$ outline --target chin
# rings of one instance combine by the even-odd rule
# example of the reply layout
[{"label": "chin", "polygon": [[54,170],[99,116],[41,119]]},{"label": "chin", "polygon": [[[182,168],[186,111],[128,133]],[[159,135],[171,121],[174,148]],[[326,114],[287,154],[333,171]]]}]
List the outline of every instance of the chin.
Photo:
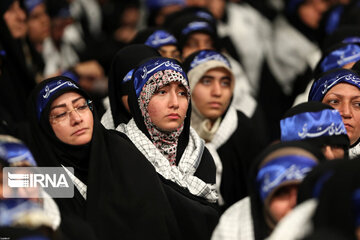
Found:
[{"label": "chin", "polygon": [[72,144],[73,145],[83,145],[89,143],[91,140],[91,136],[85,135],[87,136],[81,136],[76,139],[75,138]]}]

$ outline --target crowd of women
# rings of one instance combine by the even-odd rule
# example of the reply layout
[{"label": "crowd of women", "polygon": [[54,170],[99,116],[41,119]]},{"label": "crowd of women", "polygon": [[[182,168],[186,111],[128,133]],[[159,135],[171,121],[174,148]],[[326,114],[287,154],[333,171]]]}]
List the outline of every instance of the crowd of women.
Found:
[{"label": "crowd of women", "polygon": [[[360,0],[278,0],[252,1],[198,0],[157,0],[135,1],[93,0],[0,0],[0,239],[239,239],[243,240],[286,239],[360,239],[360,22]],[[43,188],[31,196],[20,188],[15,190],[6,184],[5,167],[58,167],[74,186],[74,196],[52,198]]]}]

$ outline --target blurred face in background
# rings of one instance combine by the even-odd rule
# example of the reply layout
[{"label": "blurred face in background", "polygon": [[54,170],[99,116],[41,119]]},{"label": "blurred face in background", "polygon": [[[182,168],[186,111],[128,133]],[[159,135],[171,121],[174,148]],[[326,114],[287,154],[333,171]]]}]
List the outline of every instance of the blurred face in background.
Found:
[{"label": "blurred face in background", "polygon": [[180,57],[180,53],[178,49],[175,45],[165,45],[160,47],[159,46],[158,50],[161,55],[162,56],[164,57],[176,59],[176,60],[181,61]]},{"label": "blurred face in background", "polygon": [[41,43],[49,36],[50,32],[50,19],[47,13],[46,12],[46,8],[44,3],[42,3],[35,7],[29,14],[27,23],[28,29],[28,35],[31,41],[32,42],[36,44]]},{"label": "blurred face in background", "polygon": [[193,53],[197,51],[211,49],[209,50],[214,50],[214,43],[210,35],[205,33],[196,32],[189,35],[184,46],[182,50],[182,58],[184,59]]},{"label": "blurred face in background", "polygon": [[313,29],[317,29],[318,28],[323,15],[326,11],[330,9],[330,8],[334,3],[330,0],[305,0],[301,5],[298,10],[298,13],[301,20],[309,27]]},{"label": "blurred face in background", "polygon": [[19,1],[14,1],[10,6],[6,12],[4,13],[3,17],[6,23],[13,38],[17,39],[25,37],[25,36],[27,32],[26,18],[26,14],[22,8],[20,6]]}]

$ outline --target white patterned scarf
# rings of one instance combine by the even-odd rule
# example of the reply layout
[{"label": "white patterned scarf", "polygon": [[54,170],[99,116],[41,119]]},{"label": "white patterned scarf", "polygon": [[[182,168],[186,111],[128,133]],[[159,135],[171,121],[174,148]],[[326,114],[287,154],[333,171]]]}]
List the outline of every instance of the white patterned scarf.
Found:
[{"label": "white patterned scarf", "polygon": [[218,198],[217,193],[213,184],[206,183],[194,175],[201,160],[204,147],[204,142],[197,134],[194,129],[190,128],[189,142],[180,160],[178,165],[171,165],[169,161],[153,143],[137,126],[133,118],[131,119],[128,124],[120,124],[116,130],[122,132],[128,136],[138,149],[148,160],[154,167],[157,172],[165,178],[177,184],[182,187],[186,188],[194,195],[205,198],[210,202],[216,202]]}]

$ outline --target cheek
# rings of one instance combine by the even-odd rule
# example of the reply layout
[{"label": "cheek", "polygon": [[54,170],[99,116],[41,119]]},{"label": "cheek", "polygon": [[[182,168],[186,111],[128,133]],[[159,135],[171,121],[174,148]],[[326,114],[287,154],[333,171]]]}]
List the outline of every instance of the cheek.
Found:
[{"label": "cheek", "polygon": [[69,127],[66,126],[60,123],[58,124],[56,124],[52,125],[52,128],[55,135],[58,139],[64,142],[66,142],[67,137],[66,136],[70,134],[70,130]]},{"label": "cheek", "polygon": [[195,85],[194,89],[192,93],[192,100],[199,109],[200,111],[201,106],[202,106],[206,103],[207,99],[210,95],[210,93],[203,87],[199,84],[200,85]]},{"label": "cheek", "polygon": [[273,199],[270,204],[269,208],[270,212],[275,219],[275,220],[279,221],[281,218],[285,216],[287,212],[291,210],[290,205],[288,201],[284,199]]},{"label": "cheek", "polygon": [[184,119],[186,117],[186,113],[188,109],[188,103],[187,99],[182,99],[180,103],[180,109],[181,113],[180,113],[182,117],[183,115]]}]

